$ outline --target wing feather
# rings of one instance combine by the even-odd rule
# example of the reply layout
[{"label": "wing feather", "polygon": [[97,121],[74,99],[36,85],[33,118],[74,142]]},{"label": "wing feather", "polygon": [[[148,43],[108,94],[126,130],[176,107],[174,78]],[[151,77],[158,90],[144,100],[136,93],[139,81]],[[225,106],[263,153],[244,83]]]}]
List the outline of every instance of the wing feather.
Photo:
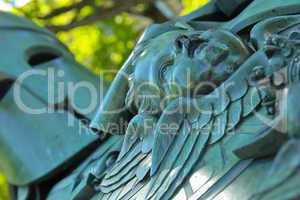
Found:
[{"label": "wing feather", "polygon": [[150,153],[152,149],[154,142],[154,137],[153,133],[148,133],[142,141],[142,153]]},{"label": "wing feather", "polygon": [[108,194],[104,194],[101,200],[109,200],[111,195],[113,194],[110,193]]},{"label": "wing feather", "polygon": [[138,167],[136,171],[136,176],[139,181],[142,181],[148,173],[149,172],[150,172],[152,161],[152,156],[153,155],[149,154],[146,159],[144,159],[140,165]]},{"label": "wing feather", "polygon": [[220,88],[219,88],[215,90],[215,92],[204,99],[207,101],[211,101],[213,106],[214,115],[217,116],[221,114],[226,110],[229,105],[231,101],[231,100],[227,93],[222,90],[224,89]]},{"label": "wing feather", "polygon": [[237,125],[240,122],[242,114],[242,104],[241,100],[238,100],[234,102],[230,105],[228,112],[228,123],[227,130],[228,132],[233,130]]},{"label": "wing feather", "polygon": [[119,194],[116,198],[111,198],[111,200],[120,199],[130,193],[135,186],[137,182],[137,178],[133,178],[135,179],[129,180],[131,181],[127,183],[122,189]]},{"label": "wing feather", "polygon": [[209,132],[203,132],[205,131],[196,132],[196,131],[190,135],[188,140],[187,140],[186,144],[177,159],[173,167],[173,169],[165,180],[162,186],[156,194],[156,199],[161,199],[165,193],[169,190],[172,183],[176,180],[179,175],[179,174],[184,173],[185,169],[189,171],[189,165],[193,167],[195,165],[196,161],[200,159],[202,152],[204,152],[206,146],[209,138]]},{"label": "wing feather", "polygon": [[123,190],[124,188],[121,187],[117,189],[118,190],[113,191],[110,197],[108,198],[111,200],[113,200],[118,199],[118,198],[120,194]]},{"label": "wing feather", "polygon": [[[169,107],[165,110],[157,124],[154,135],[155,139],[154,138],[154,143],[152,151],[152,156],[151,177],[155,174],[164,158],[174,139],[177,134],[178,129],[179,129],[183,122],[184,118],[184,114],[181,112],[174,112],[174,110],[178,109],[178,105],[177,102],[173,102],[175,103]],[[174,127],[171,126],[175,124],[178,126]]]},{"label": "wing feather", "polygon": [[204,107],[206,109],[202,110],[204,112],[198,112],[200,113],[199,116],[198,120],[194,123],[192,123],[192,128],[195,129],[201,130],[204,127],[211,121],[213,117],[212,112],[212,104],[208,103],[207,103],[201,107],[200,108]]},{"label": "wing feather", "polygon": [[261,102],[261,100],[258,89],[255,87],[251,87],[245,96],[242,101],[243,112],[242,116],[245,117],[246,117],[255,110],[255,109]]},{"label": "wing feather", "polygon": [[124,186],[124,185],[130,181],[135,178],[135,170],[132,170],[128,173],[117,182],[112,185],[108,186],[101,185],[100,188],[101,192],[106,193],[104,194],[110,193],[110,194],[117,189]]},{"label": "wing feather", "polygon": [[184,147],[188,138],[190,134],[187,130],[189,125],[187,121],[185,120],[184,124],[176,136],[173,142],[174,142],[170,149],[169,150],[166,157],[156,173],[151,179],[150,183],[151,185],[147,197],[151,196],[155,195],[154,194],[162,184],[169,173],[169,170],[173,168],[174,167],[172,167],[175,161],[177,160],[178,156]]},{"label": "wing feather", "polygon": [[116,175],[109,178],[104,179],[104,180],[101,185],[103,187],[108,187],[117,183],[131,171],[135,169],[144,159],[147,155],[148,154],[139,154],[135,159],[128,163],[125,168],[124,168]]},{"label": "wing feather", "polygon": [[119,161],[117,161],[114,165],[111,170],[110,169],[105,177],[105,179],[108,179],[116,175],[121,171],[131,162],[140,154],[141,150],[141,143],[136,143],[132,149],[124,158]]},{"label": "wing feather", "polygon": [[138,136],[136,132],[137,131],[134,131],[133,123],[131,123],[128,128],[124,137],[124,139],[122,147],[117,159],[117,161],[118,161],[125,157],[125,156],[131,149],[138,140]]},{"label": "wing feather", "polygon": [[225,111],[223,113],[218,116],[215,117],[214,123],[212,129],[212,131],[209,143],[212,144],[216,143],[217,142],[221,139],[222,139],[225,134],[227,123],[228,120],[226,119],[228,118],[227,113],[229,112]]},{"label": "wing feather", "polygon": [[237,76],[233,79],[227,82],[227,84],[228,86],[225,85],[226,91],[230,98],[232,102],[233,102],[242,98],[245,96],[248,90],[249,85],[247,80],[243,78],[243,76]]},{"label": "wing feather", "polygon": [[184,165],[182,170],[178,174],[170,183],[167,190],[164,191],[162,196],[161,195],[160,199],[171,199],[177,189],[181,186],[183,182],[188,176],[190,174],[197,163],[202,156],[204,152],[206,145],[209,140],[210,134],[211,136],[210,132],[212,129],[213,124],[212,120],[199,135],[195,144],[194,148],[187,161]]}]

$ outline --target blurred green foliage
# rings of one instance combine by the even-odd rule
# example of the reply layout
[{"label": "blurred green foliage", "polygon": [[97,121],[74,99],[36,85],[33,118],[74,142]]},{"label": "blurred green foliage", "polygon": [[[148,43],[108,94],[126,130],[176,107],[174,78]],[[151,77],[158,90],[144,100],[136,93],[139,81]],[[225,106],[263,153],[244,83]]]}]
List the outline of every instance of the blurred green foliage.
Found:
[{"label": "blurred green foliage", "polygon": [[[146,26],[153,22],[152,20],[145,17],[133,15],[125,12],[121,12],[107,19],[97,21],[97,22],[73,28],[67,31],[57,31],[58,38],[65,44],[66,44],[79,62],[95,73],[100,74],[106,70],[117,71],[128,56],[133,48],[138,38],[138,37]],[[62,26],[71,23],[75,15],[75,11],[64,12],[50,19],[43,20],[39,16],[48,14],[53,10],[61,7],[68,6],[75,2],[80,2],[77,0],[32,0],[21,8],[14,8],[12,12],[19,15],[28,17],[29,18],[40,25],[45,26],[53,25],[58,26]],[[210,0],[181,0],[181,4],[182,10],[178,11],[178,14],[186,14],[202,6]],[[0,175],[0,200],[8,200],[8,192],[6,183],[4,177]],[[85,6],[76,17],[80,19],[95,11],[89,6]],[[146,5],[142,3],[136,6],[136,10],[141,10],[146,9]],[[103,0],[95,0],[96,5],[101,5],[110,2]],[[111,75],[106,77],[108,80],[112,80],[114,73],[111,73]],[[8,3],[12,3],[14,0],[4,0]]]},{"label": "blurred green foliage", "polygon": [[208,0],[182,0],[183,10],[182,8],[181,14],[187,14],[193,11],[198,8],[202,7],[204,5],[210,1]]},{"label": "blurred green foliage", "polygon": [[[60,40],[67,45],[78,61],[96,74],[101,74],[104,70],[117,71],[128,56],[135,44],[138,37],[142,32],[146,26],[153,22],[153,20],[142,15],[144,10],[146,10],[148,5],[146,3],[140,3],[133,8],[142,14],[134,15],[123,12],[117,14],[108,19],[100,20],[94,23],[76,27],[67,31],[57,31],[57,35]],[[83,19],[87,16],[91,15],[91,13],[96,12],[94,7],[88,5],[83,7],[79,11],[74,9],[55,16],[50,18],[44,19],[40,16],[46,16],[55,9],[68,6],[81,1],[67,0],[32,0],[22,8],[15,9],[14,12],[18,14],[27,16],[37,23],[43,26],[62,26],[70,24],[75,19]],[[177,2],[182,9],[177,11],[177,14],[186,14],[202,6],[210,0],[168,0],[171,2]],[[111,0],[95,0],[96,5],[105,8]],[[107,79],[112,80],[114,75],[113,72],[110,76],[106,76]],[[139,1],[143,2],[147,1]]]},{"label": "blurred green foliage", "polygon": [[4,177],[0,175],[0,200],[6,200],[10,199],[8,197],[8,191],[5,179]]},{"label": "blurred green foliage", "polygon": [[[136,21],[126,13],[122,13],[109,20],[102,21],[96,24],[88,25],[81,27],[75,28],[67,32],[60,32],[57,34],[59,39],[67,45],[78,61],[97,74],[100,74],[104,71],[110,70],[115,71],[120,68],[120,67],[127,57],[134,46],[136,40],[141,31],[141,30],[135,27]],[[114,73],[107,77],[107,79],[112,80]]]}]

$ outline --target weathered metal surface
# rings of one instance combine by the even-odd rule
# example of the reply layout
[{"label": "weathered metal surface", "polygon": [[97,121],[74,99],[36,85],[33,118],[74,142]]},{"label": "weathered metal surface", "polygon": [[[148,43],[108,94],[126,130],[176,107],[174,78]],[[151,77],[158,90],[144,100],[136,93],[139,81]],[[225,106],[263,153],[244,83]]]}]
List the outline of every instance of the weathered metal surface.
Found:
[{"label": "weathered metal surface", "polygon": [[[55,185],[47,199],[94,199],[128,200],[211,199],[299,199],[300,195],[298,188],[300,180],[299,161],[299,125],[297,121],[299,117],[298,93],[300,76],[299,52],[300,42],[300,3],[295,0],[255,0],[251,1],[243,0],[230,2],[221,0],[213,0],[205,7],[187,16],[159,25],[151,25],[145,32],[135,49],[114,80],[100,108],[91,125],[95,129],[121,136],[113,136],[98,149],[102,154],[92,162],[88,159],[83,162],[85,173],[79,176],[78,169]],[[4,80],[8,79],[9,73],[3,71],[0,77]],[[121,127],[124,121],[129,123],[127,127]],[[121,126],[114,130],[112,125]]]},{"label": "weathered metal surface", "polygon": [[[0,11],[0,41],[1,45],[0,52],[0,136],[0,167],[10,183],[16,185],[24,185],[53,176],[54,171],[61,171],[63,164],[67,164],[87,147],[99,139],[97,135],[86,132],[88,121],[92,119],[96,108],[101,102],[100,97],[106,92],[107,84],[99,77],[92,74],[77,63],[65,47],[48,31],[35,25],[29,21]],[[72,94],[67,93],[70,85],[75,86],[84,82],[94,87],[95,95],[91,96],[86,89],[78,89]],[[85,113],[85,108],[94,100],[96,104],[93,110]],[[76,110],[66,105],[66,100],[76,106]]]},{"label": "weathered metal surface", "polygon": [[[36,114],[28,114],[21,110],[16,103],[13,96],[13,92],[11,89],[1,101],[0,105],[0,119],[1,123],[0,132],[0,149],[1,167],[9,182],[16,185],[25,185],[42,178],[52,172],[89,144],[97,139],[97,135],[92,135],[80,134],[79,129],[83,126],[79,120],[72,116],[72,120],[75,120],[75,126],[68,126],[68,113]],[[42,108],[47,105],[35,97],[24,88],[22,91],[22,99],[24,104],[29,104],[33,108]]]},{"label": "weathered metal surface", "polygon": [[[235,5],[218,1],[215,8],[210,10],[212,15],[217,13],[218,8],[227,16],[233,16],[234,10],[229,10],[237,6],[246,6],[240,14],[228,21],[215,26],[215,31],[196,30],[195,22],[189,24],[188,17],[182,19],[180,27],[176,23],[172,29],[170,24],[161,25],[170,28],[154,33],[150,30],[137,46],[137,49],[119,74],[126,73],[130,78],[123,105],[133,102],[139,116],[144,114],[158,116],[157,121],[153,126],[154,143],[151,152],[137,154],[135,159],[142,155],[147,157],[148,161],[144,160],[142,165],[152,166],[149,175],[137,180],[132,173],[124,184],[120,182],[101,190],[105,195],[117,199],[169,199],[175,196],[176,192],[184,190],[185,196],[180,192],[181,198],[202,199],[211,199],[218,198],[223,195],[223,191],[235,184],[236,178],[250,171],[258,165],[256,159],[268,156],[274,156],[288,139],[284,123],[286,116],[290,119],[296,119],[297,111],[288,114],[285,110],[283,87],[287,90],[293,86],[282,76],[279,84],[278,74],[287,69],[292,60],[292,49],[288,52],[284,49],[292,39],[290,35],[296,36],[297,16],[291,16],[292,22],[288,22],[287,18],[278,19],[273,22],[272,17],[282,14],[295,14],[300,12],[299,3],[295,1],[275,2],[263,2],[258,0],[245,2],[240,1]],[[113,110],[120,107],[110,104],[101,108],[93,123],[106,124],[106,116],[101,114],[103,110]],[[199,174],[208,174],[207,181],[183,182],[192,175],[197,165]],[[208,88],[201,89],[194,93],[194,85],[202,81],[208,81],[216,86],[212,90]],[[142,188],[137,191],[126,189],[127,194],[114,196],[126,183],[134,187],[140,184]],[[236,193],[237,197],[246,192],[245,196],[250,198],[258,189],[252,186]],[[163,107],[158,107],[160,101],[166,96],[162,95],[173,95],[172,99],[177,99]],[[114,176],[120,176],[127,170],[119,168],[119,172],[104,178],[100,186],[107,187],[107,181]],[[116,79],[109,92],[122,91],[117,89],[120,79]],[[162,125],[168,125],[178,123],[179,128],[165,130]],[[145,138],[140,137],[130,145],[138,147]],[[151,99],[137,99],[139,95],[143,96],[150,94],[158,97]],[[123,162],[127,162],[125,157],[120,157],[114,166],[121,166]],[[120,119],[126,119],[125,115],[116,115],[112,118],[115,123]],[[204,117],[206,124],[201,124],[201,116],[207,116],[208,110],[212,117]],[[150,86],[143,90],[138,90],[139,86],[146,83]],[[265,168],[260,166],[257,173],[265,173]],[[281,19],[280,30],[273,28]],[[138,166],[130,170],[137,170],[139,165],[136,159],[131,161]],[[296,99],[297,95],[290,94],[288,100]],[[196,13],[190,16],[197,21]],[[128,134],[133,135],[132,131],[127,131],[124,138]],[[271,160],[266,160],[265,165],[270,165]],[[258,23],[270,17],[270,21]],[[287,127],[298,127],[288,123]],[[251,25],[253,29],[244,29]],[[265,39],[263,34],[271,36]],[[237,36],[229,35],[240,32]],[[174,86],[167,86],[171,81]],[[104,130],[110,132],[109,126]],[[190,79],[186,79],[185,75],[189,75]],[[150,33],[152,40],[148,41]],[[218,68],[221,62],[223,68]],[[212,8],[213,1],[208,7]],[[156,91],[149,88],[156,87]],[[108,95],[107,100],[113,97]],[[267,7],[261,4],[267,3]],[[140,130],[136,134],[141,135]],[[250,179],[254,183],[258,181]],[[250,35],[252,40],[248,40]],[[128,144],[127,140],[124,145]]]}]

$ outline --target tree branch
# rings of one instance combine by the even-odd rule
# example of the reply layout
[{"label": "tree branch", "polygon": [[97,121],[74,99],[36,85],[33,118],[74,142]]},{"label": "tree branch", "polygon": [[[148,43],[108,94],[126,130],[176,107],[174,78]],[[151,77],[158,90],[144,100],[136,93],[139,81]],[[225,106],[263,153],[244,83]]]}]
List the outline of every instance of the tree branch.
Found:
[{"label": "tree branch", "polygon": [[156,23],[161,23],[166,21],[170,19],[168,18],[156,7],[154,2],[151,2],[146,10],[142,13],[139,14],[142,15],[151,19]]},{"label": "tree branch", "polygon": [[75,21],[72,22],[66,25],[52,26],[47,26],[47,28],[54,32],[65,31],[67,31],[73,28],[97,22],[97,21],[111,18],[116,15],[123,12],[129,12],[132,7],[139,3],[148,3],[154,0],[129,0],[125,1],[121,0],[117,0],[119,1],[116,1],[114,6],[110,8],[97,7],[94,12],[90,15],[85,17],[85,18]]},{"label": "tree branch", "polygon": [[68,6],[66,6],[52,10],[49,14],[42,16],[38,16],[37,18],[45,20],[50,19],[56,16],[72,10],[75,9],[79,10],[84,7],[88,5],[92,5],[93,0],[83,0],[77,3],[72,4]]}]

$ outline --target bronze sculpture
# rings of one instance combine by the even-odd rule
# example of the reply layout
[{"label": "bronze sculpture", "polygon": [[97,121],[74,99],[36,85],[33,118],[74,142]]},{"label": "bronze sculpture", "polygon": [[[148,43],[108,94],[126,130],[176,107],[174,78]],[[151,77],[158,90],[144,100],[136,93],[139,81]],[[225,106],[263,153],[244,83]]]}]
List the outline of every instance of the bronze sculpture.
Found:
[{"label": "bronze sculpture", "polygon": [[[299,186],[300,182],[299,135],[299,110],[297,102],[299,98],[300,61],[298,48],[300,44],[300,3],[296,0],[253,0],[243,0],[228,3],[224,0],[215,0],[193,14],[159,25],[152,25],[145,32],[132,54],[117,75],[105,97],[96,116],[90,124],[91,128],[101,136],[107,134],[112,135],[102,142],[93,153],[61,178],[56,179],[50,186],[39,180],[31,181],[40,189],[47,188],[46,196],[41,198],[51,200],[64,199],[197,199],[300,199]],[[31,198],[29,190],[25,198]]]}]

